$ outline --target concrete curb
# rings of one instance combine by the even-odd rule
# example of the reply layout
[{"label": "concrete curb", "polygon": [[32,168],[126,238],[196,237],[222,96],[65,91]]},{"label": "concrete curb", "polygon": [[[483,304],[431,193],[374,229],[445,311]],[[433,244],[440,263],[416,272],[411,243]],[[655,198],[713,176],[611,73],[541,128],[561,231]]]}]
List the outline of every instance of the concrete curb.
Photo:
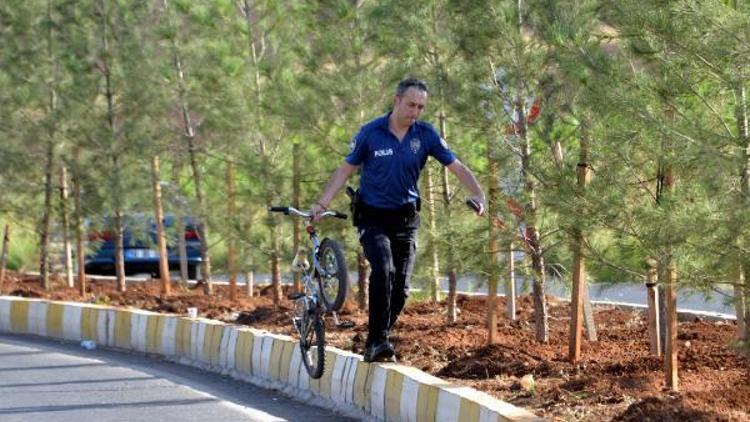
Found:
[{"label": "concrete curb", "polygon": [[[682,322],[691,321],[697,318],[713,321],[736,321],[736,316],[734,315],[708,311],[693,310],[678,308],[677,313],[678,320]],[[645,312],[649,309],[647,305],[635,304],[623,302],[611,301],[592,301],[592,305],[599,309],[609,307],[629,311],[638,311]]]},{"label": "concrete curb", "polygon": [[180,363],[231,376],[265,388],[276,388],[295,398],[365,420],[406,421],[453,421],[470,422],[537,421],[543,420],[527,411],[496,399],[471,388],[454,385],[416,369],[398,364],[365,363],[361,356],[334,348],[327,348],[326,371],[320,380],[311,380],[306,373],[296,341],[289,337],[211,320],[89,304],[50,301],[0,295],[0,332],[32,335],[72,341],[91,340],[102,346],[158,355]]}]

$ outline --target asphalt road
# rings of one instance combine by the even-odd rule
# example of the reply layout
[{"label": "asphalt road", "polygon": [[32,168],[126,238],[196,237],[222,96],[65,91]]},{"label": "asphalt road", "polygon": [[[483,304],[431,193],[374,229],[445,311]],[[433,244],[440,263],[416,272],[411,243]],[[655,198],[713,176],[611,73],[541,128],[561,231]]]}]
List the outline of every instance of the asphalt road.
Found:
[{"label": "asphalt road", "polygon": [[143,355],[102,349],[84,350],[77,344],[56,342],[33,337],[24,337],[0,334],[0,422],[33,422],[136,421],[160,422],[165,421],[194,422],[225,421],[352,421],[329,411],[294,401],[274,391],[265,390],[226,377]]}]

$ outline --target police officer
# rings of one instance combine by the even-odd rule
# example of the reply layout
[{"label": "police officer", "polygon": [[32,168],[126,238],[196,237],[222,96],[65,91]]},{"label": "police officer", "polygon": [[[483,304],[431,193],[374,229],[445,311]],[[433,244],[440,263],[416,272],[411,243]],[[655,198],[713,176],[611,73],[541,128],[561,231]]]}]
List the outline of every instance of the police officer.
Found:
[{"label": "police officer", "polygon": [[476,204],[477,214],[482,215],[484,211],[485,196],[472,172],[459,161],[430,124],[417,120],[424,110],[428,96],[427,84],[417,79],[405,79],[397,85],[392,111],[364,125],[352,141],[351,150],[340,167],[335,171],[319,200],[310,207],[316,217],[324,211],[352,173],[361,167],[359,194],[361,215],[357,224],[360,241],[370,265],[368,334],[364,359],[369,362],[395,360],[395,351],[388,339],[389,333],[404,306],[409,288],[409,281],[414,265],[419,217],[420,198],[418,186],[419,175],[430,155],[448,168],[471,193],[471,200]]}]

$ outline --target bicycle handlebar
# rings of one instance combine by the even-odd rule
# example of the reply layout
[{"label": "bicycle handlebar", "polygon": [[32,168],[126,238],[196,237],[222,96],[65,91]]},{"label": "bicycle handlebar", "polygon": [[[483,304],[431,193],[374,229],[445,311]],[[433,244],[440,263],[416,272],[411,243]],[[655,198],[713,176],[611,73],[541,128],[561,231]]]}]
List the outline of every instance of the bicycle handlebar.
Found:
[{"label": "bicycle handlebar", "polygon": [[[292,215],[301,217],[306,218],[312,218],[312,214],[308,211],[302,211],[297,209],[293,207],[285,206],[271,206],[267,208],[269,212],[278,212],[282,213],[286,215]],[[343,219],[347,219],[349,215],[333,210],[322,212],[319,217],[333,217]]]}]

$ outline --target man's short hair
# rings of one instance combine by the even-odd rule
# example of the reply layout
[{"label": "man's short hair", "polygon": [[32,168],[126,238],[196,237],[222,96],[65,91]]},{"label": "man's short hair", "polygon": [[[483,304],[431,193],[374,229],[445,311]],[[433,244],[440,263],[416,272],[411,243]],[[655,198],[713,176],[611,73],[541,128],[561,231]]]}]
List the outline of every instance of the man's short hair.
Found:
[{"label": "man's short hair", "polygon": [[425,82],[419,79],[413,78],[407,78],[398,83],[396,90],[396,95],[400,97],[410,88],[415,88],[429,94],[427,86]]}]

